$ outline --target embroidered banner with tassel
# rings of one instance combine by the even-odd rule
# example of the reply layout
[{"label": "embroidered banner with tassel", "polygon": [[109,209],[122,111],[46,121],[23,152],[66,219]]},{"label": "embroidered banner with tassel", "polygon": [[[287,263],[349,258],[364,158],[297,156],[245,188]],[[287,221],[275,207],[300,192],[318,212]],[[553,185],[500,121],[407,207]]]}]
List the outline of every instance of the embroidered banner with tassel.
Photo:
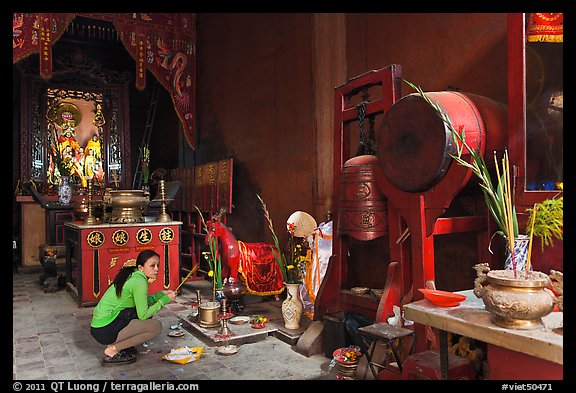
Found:
[{"label": "embroidered banner with tassel", "polygon": [[52,47],[66,29],[76,15],[113,22],[121,41],[136,63],[136,89],[143,90],[146,86],[146,70],[150,71],[170,94],[177,114],[181,122],[186,139],[191,148],[195,149],[195,130],[196,126],[195,103],[196,64],[195,59],[195,14],[184,13],[13,13],[13,64],[33,53],[40,53],[40,73],[43,78],[50,79],[52,72]]}]

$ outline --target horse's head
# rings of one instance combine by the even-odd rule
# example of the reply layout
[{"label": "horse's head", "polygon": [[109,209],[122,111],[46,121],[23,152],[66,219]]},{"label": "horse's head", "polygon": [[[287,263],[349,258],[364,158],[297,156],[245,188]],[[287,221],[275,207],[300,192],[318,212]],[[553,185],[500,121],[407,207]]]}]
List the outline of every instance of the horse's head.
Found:
[{"label": "horse's head", "polygon": [[[229,237],[225,235],[229,235],[230,231],[228,227],[220,222],[219,220],[212,219],[206,222],[207,235],[206,238],[206,245],[213,239],[219,239],[223,237]],[[221,239],[224,240],[226,239]]]},{"label": "horse's head", "polygon": [[221,237],[228,232],[228,228],[221,222],[222,216],[227,212],[223,207],[219,212],[212,216],[212,218],[206,222],[207,235],[205,239],[206,245],[213,239],[217,239]]},{"label": "horse's head", "polygon": [[222,261],[222,277],[226,278],[230,277],[237,281],[238,276],[239,256],[240,258],[239,251],[238,242],[228,227],[224,224],[216,217],[206,221],[206,227],[207,233],[205,237],[206,244],[216,245]]},{"label": "horse's head", "polygon": [[221,226],[221,222],[211,219],[213,220],[206,221],[206,227],[207,233],[205,239],[205,243],[208,244],[214,239],[217,239],[219,235],[218,233],[219,231],[219,227]]}]

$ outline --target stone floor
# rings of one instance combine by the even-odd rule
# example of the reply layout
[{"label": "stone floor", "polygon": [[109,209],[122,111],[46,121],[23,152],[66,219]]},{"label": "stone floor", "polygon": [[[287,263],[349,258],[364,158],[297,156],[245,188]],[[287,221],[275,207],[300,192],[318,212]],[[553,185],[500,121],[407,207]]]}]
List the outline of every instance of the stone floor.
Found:
[{"label": "stone floor", "polygon": [[[89,332],[92,311],[92,307],[79,307],[75,300],[65,288],[53,293],[44,293],[40,286],[37,273],[21,273],[13,272],[13,380],[307,380],[336,379],[330,359],[321,354],[308,357],[296,351],[290,340],[286,340],[286,336],[275,334],[282,330],[278,324],[281,301],[248,296],[243,314],[262,313],[271,318],[270,325],[278,328],[257,339],[238,341],[238,353],[228,356],[217,354],[219,343],[215,342],[193,326],[189,319],[192,303],[196,298],[196,289],[209,290],[205,281],[195,281],[184,284],[175,302],[169,304],[156,315],[163,325],[163,332],[152,341],[139,346],[138,360],[128,366],[102,367],[100,363],[104,348],[92,338]],[[185,364],[176,364],[161,358],[173,349],[182,346],[195,347],[204,346],[204,352],[198,360]],[[172,326],[182,323],[184,335],[176,338],[168,336]]]}]

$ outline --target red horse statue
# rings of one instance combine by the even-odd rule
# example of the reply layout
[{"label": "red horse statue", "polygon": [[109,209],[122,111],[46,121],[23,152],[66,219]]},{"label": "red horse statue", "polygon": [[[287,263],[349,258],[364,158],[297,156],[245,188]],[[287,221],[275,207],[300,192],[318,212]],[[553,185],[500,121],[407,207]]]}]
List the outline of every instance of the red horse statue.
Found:
[{"label": "red horse statue", "polygon": [[232,277],[236,282],[240,273],[249,293],[261,296],[274,295],[280,294],[284,289],[282,272],[274,257],[273,251],[274,245],[266,243],[245,243],[237,240],[228,227],[220,221],[220,215],[217,215],[210,220],[206,222],[207,230],[206,240],[207,245],[213,238],[217,239],[222,263],[222,278]]}]

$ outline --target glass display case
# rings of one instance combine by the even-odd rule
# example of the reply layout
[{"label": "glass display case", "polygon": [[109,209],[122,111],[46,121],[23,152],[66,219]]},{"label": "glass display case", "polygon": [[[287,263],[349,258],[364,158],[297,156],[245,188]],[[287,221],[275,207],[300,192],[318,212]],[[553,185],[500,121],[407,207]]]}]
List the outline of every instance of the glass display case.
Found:
[{"label": "glass display case", "polygon": [[509,147],[511,159],[515,168],[516,200],[518,212],[522,211],[536,203],[557,195],[563,180],[563,13],[519,13],[508,15],[508,65]]},{"label": "glass display case", "polygon": [[[563,14],[526,13],[508,14],[508,144],[515,185],[515,203],[519,224],[524,232],[528,219],[527,209],[532,208],[537,203],[562,196],[563,168]],[[553,246],[541,247],[540,239],[535,236],[535,244],[532,250],[532,262],[533,268],[547,273],[552,270],[563,271],[563,241],[555,238]]]},{"label": "glass display case", "polygon": [[103,189],[107,187],[117,187],[126,183],[131,174],[128,163],[130,158],[130,140],[128,116],[128,94],[126,85],[117,85],[105,87],[68,83],[62,81],[57,84],[31,77],[24,76],[21,81],[20,120],[21,125],[20,162],[21,178],[31,179],[45,191],[58,184],[60,176],[65,175],[70,177],[70,181],[75,187],[85,189],[87,185],[87,179],[94,179],[94,186]]}]

